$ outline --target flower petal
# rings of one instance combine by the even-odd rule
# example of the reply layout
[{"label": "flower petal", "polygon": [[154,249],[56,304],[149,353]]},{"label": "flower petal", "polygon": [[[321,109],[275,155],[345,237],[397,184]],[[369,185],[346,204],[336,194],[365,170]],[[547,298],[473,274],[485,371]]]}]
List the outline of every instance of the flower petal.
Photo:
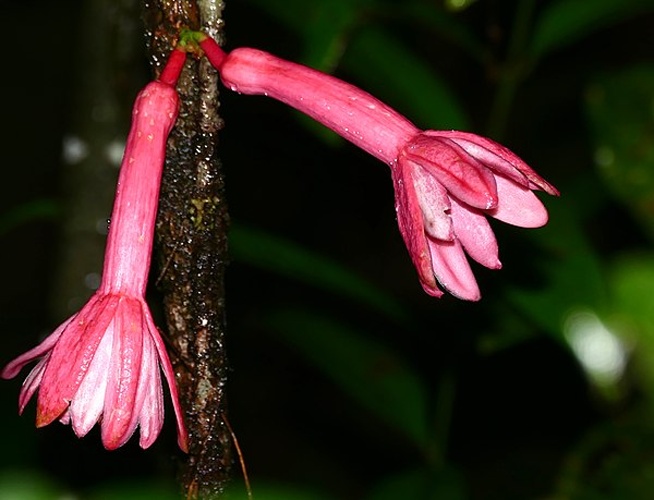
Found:
[{"label": "flower petal", "polygon": [[178,445],[184,452],[188,452],[188,433],[184,422],[183,411],[179,402],[179,397],[176,384],[174,371],[162,339],[157,330],[151,317],[149,309],[145,308],[143,312],[146,317],[146,322],[152,327],[148,331],[155,346],[158,354],[159,362],[168,386],[172,402],[177,424],[177,431]]},{"label": "flower petal", "polygon": [[479,300],[481,296],[477,283],[460,243],[456,239],[451,242],[445,242],[427,238],[433,264],[433,272],[441,285],[453,295],[461,299],[473,301]]},{"label": "flower petal", "polygon": [[431,175],[423,168],[410,162],[412,168],[410,169],[412,181],[415,188],[417,199],[422,211],[425,231],[432,237],[437,239],[451,241],[454,237],[450,215],[450,199],[445,188]]},{"label": "flower petal", "polygon": [[509,178],[520,184],[533,189],[540,189],[552,195],[559,196],[558,190],[540,176],[518,156],[510,150],[502,145],[485,137],[471,133],[456,131],[426,131],[425,134],[441,137],[446,137],[454,141],[474,157],[491,168],[497,173]]},{"label": "flower petal", "polygon": [[60,417],[70,404],[94,357],[97,347],[114,315],[117,304],[117,297],[112,295],[105,295],[96,293],[67,326],[64,330],[51,352],[51,357],[45,369],[38,393],[37,404],[37,428],[46,425]]},{"label": "flower petal", "polygon": [[443,294],[437,286],[432,268],[432,264],[425,234],[423,215],[410,172],[415,167],[407,162],[401,161],[391,168],[392,177],[395,189],[395,203],[399,228],[412,260],[417,270],[421,284],[426,293],[439,298]]},{"label": "flower petal", "polygon": [[491,269],[498,269],[502,267],[498,257],[498,244],[493,232],[485,216],[473,209],[459,203],[456,199],[452,199],[452,219],[456,236],[469,256],[482,265]]},{"label": "flower petal", "polygon": [[402,149],[398,161],[409,161],[421,166],[436,178],[449,192],[465,203],[476,208],[487,209],[494,208],[498,200],[494,176],[491,171],[452,140],[433,136],[429,136],[421,133],[417,135]]},{"label": "flower petal", "polygon": [[52,349],[59,339],[59,338],[70,322],[74,319],[76,315],[73,315],[65,321],[51,334],[44,339],[40,344],[16,358],[6,365],[0,373],[0,377],[4,379],[10,379],[16,376],[22,369],[25,365],[42,356]]},{"label": "flower petal", "polygon": [[495,209],[487,211],[489,215],[506,223],[525,228],[535,228],[540,227],[546,224],[548,220],[548,215],[547,211],[542,203],[532,191],[519,185],[512,181],[501,176],[497,176],[496,179],[498,189],[499,201],[498,205]]},{"label": "flower petal", "polygon": [[155,328],[153,324],[149,324],[145,316],[144,318],[143,353],[137,398],[140,402],[138,413],[138,420],[140,431],[139,445],[145,449],[152,445],[160,433],[164,420],[164,408],[162,384],[159,365],[158,354],[150,333],[150,328]]},{"label": "flower petal", "polygon": [[110,451],[124,445],[134,432],[136,427],[133,415],[141,365],[142,347],[142,313],[139,301],[131,298],[122,297],[114,321],[115,335],[113,335],[112,355],[109,370],[109,375],[104,405],[101,432],[103,445]]},{"label": "flower petal", "polygon": [[73,399],[67,412],[73,430],[78,437],[84,437],[98,421],[103,411],[112,355],[113,337],[117,334],[115,330],[115,322],[110,322],[97,347],[96,352]]}]

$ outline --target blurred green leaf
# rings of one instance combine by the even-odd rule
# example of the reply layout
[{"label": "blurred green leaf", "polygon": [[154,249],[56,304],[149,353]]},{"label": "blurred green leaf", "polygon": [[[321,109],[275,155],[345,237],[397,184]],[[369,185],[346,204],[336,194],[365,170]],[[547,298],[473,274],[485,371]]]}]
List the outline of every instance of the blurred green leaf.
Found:
[{"label": "blurred green leaf", "polygon": [[596,162],[608,188],[631,210],[650,235],[654,236],[654,65],[632,68],[622,72],[599,76],[587,92],[586,106],[595,154]]},{"label": "blurred green leaf", "polygon": [[127,480],[117,482],[96,488],[87,498],[90,500],[179,500],[179,492],[176,485],[170,484],[162,484],[161,482],[147,481],[135,482]]},{"label": "blurred green leaf", "polygon": [[[333,497],[313,490],[301,488],[301,486],[263,483],[259,483],[255,481],[252,485],[252,495],[255,500],[329,500],[335,498]],[[224,496],[224,500],[250,500],[243,486],[232,484],[228,488]]]},{"label": "blurred green leaf", "polygon": [[654,464],[651,459],[654,449],[654,434],[649,416],[634,412],[625,417],[606,421],[591,429],[573,449],[563,466],[555,493],[550,498],[556,499],[587,500],[650,500],[654,487]]},{"label": "blurred green leaf", "polygon": [[[434,43],[441,43],[441,38],[449,43],[466,51],[468,55],[479,61],[486,60],[488,50],[475,35],[469,25],[460,17],[449,12],[447,6],[455,4],[454,0],[446,3],[446,9],[441,9],[435,3],[426,7],[424,0],[406,0],[400,3],[392,3],[392,17],[406,20],[416,25],[430,30],[438,39],[434,35]],[[460,7],[451,10],[459,11],[469,6],[476,0],[464,1],[459,0]],[[444,46],[442,50],[450,50]]]},{"label": "blurred green leaf", "polygon": [[547,3],[537,20],[531,45],[531,55],[540,56],[548,52],[574,42],[593,32],[617,23],[629,17],[648,11],[654,10],[654,3],[650,0],[560,0]]},{"label": "blurred green leaf", "polygon": [[460,472],[452,468],[446,468],[437,472],[425,469],[411,470],[387,477],[379,484],[374,487],[372,493],[366,497],[370,500],[393,500],[404,499],[437,500],[462,500],[467,498],[465,485],[465,481]]},{"label": "blurred green leaf", "polygon": [[606,296],[607,288],[601,263],[585,233],[583,222],[583,214],[587,213],[596,202],[591,198],[598,196],[601,190],[595,188],[591,178],[584,178],[580,183],[562,188],[562,199],[548,199],[547,204],[550,219],[546,226],[528,233],[529,238],[536,242],[541,252],[532,252],[532,257],[535,261],[534,266],[540,274],[538,280],[527,286],[513,287],[508,290],[508,297],[524,314],[542,328],[560,340],[564,340],[562,326],[568,314],[573,310],[586,309],[602,312],[606,311]]},{"label": "blurred green leaf", "polygon": [[652,403],[654,399],[654,253],[625,255],[616,261],[610,273],[610,279],[613,302],[613,310],[612,324],[616,332],[626,339],[631,347],[632,365],[632,370],[638,380],[638,384],[642,387],[642,395]]},{"label": "blurred green leaf", "polygon": [[23,224],[39,220],[55,219],[60,213],[60,204],[53,200],[45,199],[37,199],[22,204],[12,208],[4,213],[0,215],[0,237],[13,229]]},{"label": "blurred green leaf", "polygon": [[264,321],[268,324],[287,342],[360,404],[404,435],[420,449],[424,451],[427,441],[427,393],[422,381],[396,353],[358,331],[319,314],[297,310],[277,310],[264,317]]},{"label": "blurred green leaf", "polygon": [[0,472],[0,499],[5,500],[57,500],[66,498],[66,493],[61,487],[57,485],[48,477],[41,473],[29,471],[6,470]]},{"label": "blurred green leaf", "polygon": [[424,128],[447,129],[468,129],[469,125],[466,115],[455,96],[430,64],[388,31],[378,28],[368,27],[363,29],[353,37],[343,58],[343,66],[350,73],[370,92],[378,97],[399,108],[417,125]]},{"label": "blurred green leaf", "polygon": [[235,260],[290,278],[297,280],[359,302],[373,309],[380,314],[401,323],[406,321],[411,316],[401,303],[365,280],[357,276],[355,272],[347,269],[326,257],[275,235],[241,225],[233,224],[230,231],[230,252]]}]

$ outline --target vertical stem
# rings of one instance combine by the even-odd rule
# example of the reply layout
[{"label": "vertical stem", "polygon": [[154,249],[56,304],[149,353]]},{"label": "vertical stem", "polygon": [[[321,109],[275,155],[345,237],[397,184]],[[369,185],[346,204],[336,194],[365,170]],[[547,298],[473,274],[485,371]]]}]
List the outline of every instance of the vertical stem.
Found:
[{"label": "vertical stem", "polygon": [[[182,474],[182,485],[187,499],[211,499],[219,496],[228,478],[231,460],[230,433],[221,416],[225,413],[226,354],[224,348],[224,279],[227,246],[226,233],[228,220],[222,171],[217,155],[218,133],[223,124],[217,113],[218,106],[217,73],[206,60],[189,58],[177,86],[181,101],[179,119],[169,138],[166,163],[162,184],[156,238],[161,274],[159,285],[164,294],[165,313],[181,400],[189,433],[189,452]],[[180,28],[203,30],[220,41],[222,25],[221,17],[223,2],[216,0],[144,0],[144,16],[151,60],[157,72],[161,70],[159,66],[174,45]]]}]

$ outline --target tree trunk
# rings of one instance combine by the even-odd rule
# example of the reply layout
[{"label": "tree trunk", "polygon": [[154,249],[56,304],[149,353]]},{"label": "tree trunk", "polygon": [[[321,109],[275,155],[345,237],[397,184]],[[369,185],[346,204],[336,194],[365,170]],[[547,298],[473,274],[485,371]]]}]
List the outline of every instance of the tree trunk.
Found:
[{"label": "tree trunk", "polygon": [[[222,125],[218,112],[217,73],[204,58],[200,59],[190,56],[177,86],[181,100],[180,116],[169,139],[158,214],[156,243],[159,257],[160,273],[158,284],[163,293],[167,326],[186,424],[189,430],[190,448],[182,474],[183,487],[189,499],[211,499],[219,496],[227,481],[231,460],[231,443],[229,430],[224,421],[225,405],[226,358],[224,336],[224,274],[227,261],[227,232],[228,218],[224,194],[224,179],[217,155],[218,133]],[[150,59],[156,73],[176,42],[179,29],[185,27],[206,32],[220,41],[222,37],[222,2],[214,0],[144,0],[144,14]]]}]

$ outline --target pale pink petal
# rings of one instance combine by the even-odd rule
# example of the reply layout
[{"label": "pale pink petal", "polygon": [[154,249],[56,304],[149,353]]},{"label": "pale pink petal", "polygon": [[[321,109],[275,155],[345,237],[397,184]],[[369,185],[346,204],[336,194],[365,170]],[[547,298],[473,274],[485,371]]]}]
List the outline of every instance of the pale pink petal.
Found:
[{"label": "pale pink petal", "polygon": [[168,386],[175,415],[177,424],[177,433],[178,445],[183,451],[188,452],[188,433],[184,421],[184,416],[183,411],[179,402],[179,397],[175,378],[175,374],[164,344],[155,326],[147,307],[144,311],[147,324],[151,325],[148,331],[155,346],[158,354],[159,362]]},{"label": "pale pink petal", "polygon": [[498,257],[498,244],[492,229],[485,216],[481,214],[476,210],[459,203],[456,199],[452,199],[452,219],[456,236],[461,243],[467,254],[476,261],[488,268],[495,269],[501,268],[501,264]]},{"label": "pale pink petal", "polygon": [[525,228],[535,228],[540,227],[546,224],[548,220],[548,215],[547,211],[542,203],[532,191],[517,184],[512,181],[501,176],[496,176],[496,180],[498,188],[499,202],[497,208],[487,211],[491,216],[506,223]]},{"label": "pale pink petal", "polygon": [[495,207],[498,200],[494,176],[491,171],[452,140],[421,134],[417,134],[402,150],[398,162],[403,157],[407,160],[423,167],[431,174],[454,196],[471,206],[482,209],[487,209]]},{"label": "pale pink petal", "polygon": [[98,421],[103,411],[110,369],[112,355],[113,337],[117,335],[113,320],[104,333],[91,363],[73,399],[67,412],[73,430],[78,437],[84,437]]},{"label": "pale pink petal", "polygon": [[426,170],[410,162],[406,168],[410,169],[412,181],[415,188],[417,199],[422,211],[425,229],[426,233],[434,238],[442,240],[452,240],[454,237],[450,215],[450,199],[445,188],[430,174]]},{"label": "pale pink petal", "polygon": [[159,359],[150,331],[150,327],[154,329],[154,325],[147,325],[147,319],[144,326],[142,365],[137,399],[142,400],[141,407],[138,411],[138,421],[140,432],[139,445],[145,449],[152,445],[160,433],[164,420],[164,407],[162,383],[160,374]]},{"label": "pale pink petal", "polygon": [[431,259],[424,228],[423,215],[409,169],[414,168],[406,162],[400,162],[391,168],[393,182],[395,187],[396,210],[399,228],[413,262],[418,272],[419,278],[424,290],[430,295],[440,297],[442,293],[437,286],[433,272]]},{"label": "pale pink petal", "polygon": [[41,382],[45,369],[51,353],[47,353],[35,366],[28,375],[22,385],[19,396],[19,414],[23,413],[25,407],[38,388]]},{"label": "pale pink petal", "polygon": [[476,281],[461,245],[456,239],[451,242],[444,242],[428,238],[429,247],[433,264],[433,271],[439,283],[454,296],[465,300],[476,301],[480,299],[480,292]]},{"label": "pale pink petal", "polygon": [[135,431],[136,426],[132,418],[141,365],[142,347],[142,313],[139,301],[124,297],[121,301],[114,320],[114,326],[117,333],[113,336],[112,355],[110,362],[107,390],[105,397],[101,429],[102,442],[106,449],[113,450],[125,444]]}]

